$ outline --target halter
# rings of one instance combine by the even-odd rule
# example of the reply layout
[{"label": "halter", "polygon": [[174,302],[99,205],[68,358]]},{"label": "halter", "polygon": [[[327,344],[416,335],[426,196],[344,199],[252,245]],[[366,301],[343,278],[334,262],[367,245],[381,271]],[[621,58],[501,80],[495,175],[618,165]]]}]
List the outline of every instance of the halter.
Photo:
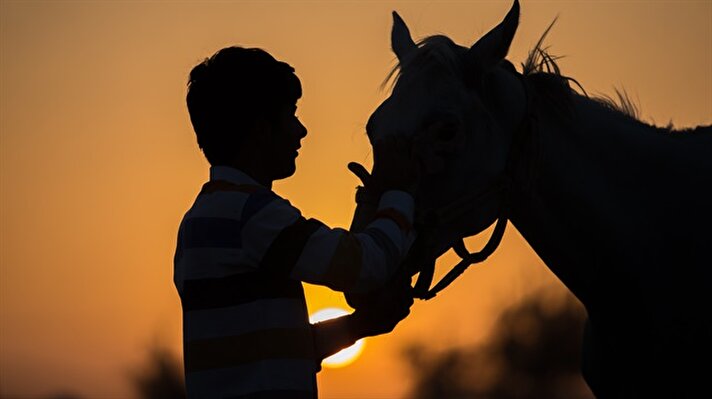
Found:
[{"label": "halter", "polygon": [[[493,185],[484,191],[466,194],[450,203],[439,208],[428,211],[420,222],[426,236],[439,226],[456,221],[495,195],[502,194],[503,198],[493,232],[483,249],[478,252],[470,253],[465,246],[464,240],[467,236],[462,237],[451,247],[461,259],[434,287],[430,288],[434,275],[435,259],[429,259],[420,270],[413,292],[413,297],[425,300],[431,299],[448,286],[466,270],[470,265],[483,262],[495,251],[500,243],[506,228],[509,216],[511,191],[516,173],[521,162],[521,154],[528,138],[532,142],[536,137],[533,131],[537,125],[533,111],[532,102],[528,83],[522,74],[516,73],[521,82],[524,89],[526,106],[525,115],[519,127],[515,132],[510,148],[504,173]],[[414,270],[413,266],[417,266],[419,255],[416,250],[410,253],[405,262],[405,270]]]}]

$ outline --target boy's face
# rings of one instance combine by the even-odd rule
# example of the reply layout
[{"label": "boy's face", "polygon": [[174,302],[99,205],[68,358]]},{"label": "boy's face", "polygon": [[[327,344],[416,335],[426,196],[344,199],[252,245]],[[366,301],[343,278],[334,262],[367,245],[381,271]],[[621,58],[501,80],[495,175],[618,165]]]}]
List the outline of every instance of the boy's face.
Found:
[{"label": "boy's face", "polygon": [[296,115],[296,104],[281,107],[271,125],[268,148],[269,158],[265,160],[267,164],[271,165],[271,175],[274,180],[282,179],[293,175],[296,170],[296,159],[298,155],[298,150],[301,146],[300,140],[307,135],[307,130],[299,120]]}]

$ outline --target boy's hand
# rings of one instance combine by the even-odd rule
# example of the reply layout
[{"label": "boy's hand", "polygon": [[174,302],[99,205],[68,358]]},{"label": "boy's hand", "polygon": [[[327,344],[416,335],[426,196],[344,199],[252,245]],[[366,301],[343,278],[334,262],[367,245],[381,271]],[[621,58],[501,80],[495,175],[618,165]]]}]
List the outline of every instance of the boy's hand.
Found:
[{"label": "boy's hand", "polygon": [[399,322],[405,318],[410,312],[410,308],[413,303],[412,289],[410,285],[410,279],[404,277],[396,279],[379,290],[369,293],[369,298],[357,308],[353,314],[353,324],[354,332],[360,337],[374,336],[391,332]]},{"label": "boy's hand", "polygon": [[357,208],[349,231],[356,232],[362,231],[373,219],[377,210],[377,205],[382,194],[386,191],[394,189],[404,191],[414,195],[417,190],[420,176],[420,170],[419,163],[412,149],[414,144],[408,142],[404,139],[389,136],[374,143],[374,163],[373,174],[369,173],[363,165],[352,161],[348,165],[348,169],[361,180],[362,185],[358,188],[356,196]]},{"label": "boy's hand", "polygon": [[349,230],[355,233],[362,232],[374,219],[377,212],[378,204],[381,194],[368,189],[367,187],[371,187],[371,177],[369,172],[362,165],[355,162],[348,163],[348,169],[358,177],[363,185],[357,188],[356,197],[357,206]]},{"label": "boy's hand", "polygon": [[409,314],[409,310],[413,303],[412,290],[410,283],[410,279],[401,274],[402,278],[392,281],[380,290],[369,293],[366,298],[352,314],[345,316],[316,323],[312,325],[315,347],[315,358],[320,367],[321,360],[351,345],[359,339],[391,332],[399,322]]}]

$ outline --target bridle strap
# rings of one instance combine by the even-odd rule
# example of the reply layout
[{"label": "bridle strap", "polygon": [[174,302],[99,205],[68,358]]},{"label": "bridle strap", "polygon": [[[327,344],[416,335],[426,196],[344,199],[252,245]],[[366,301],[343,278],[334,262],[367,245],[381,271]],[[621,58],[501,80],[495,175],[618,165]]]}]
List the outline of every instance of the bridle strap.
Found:
[{"label": "bridle strap", "polygon": [[[432,288],[428,289],[432,281],[434,270],[434,260],[432,267],[428,267],[420,273],[414,289],[414,297],[419,299],[428,300],[436,296],[437,294],[448,286],[464,272],[467,268],[473,264],[482,262],[488,258],[496,249],[500,243],[505,231],[508,221],[506,217],[501,217],[497,219],[494,230],[487,243],[480,252],[469,253],[464,244],[464,239],[460,239],[453,247],[455,251],[462,259]],[[425,276],[421,275],[425,272]]]},{"label": "bridle strap", "polygon": [[517,74],[522,83],[526,98],[526,107],[525,116],[519,129],[517,129],[510,148],[504,175],[494,186],[482,193],[466,195],[441,208],[434,211],[435,219],[435,225],[455,221],[477,205],[494,194],[504,192],[504,197],[493,233],[483,249],[478,252],[470,253],[465,246],[464,237],[460,239],[451,247],[461,259],[432,289],[430,288],[434,275],[435,259],[429,259],[421,269],[413,291],[413,297],[420,299],[427,300],[432,298],[448,286],[464,272],[472,264],[483,262],[496,250],[502,239],[508,222],[510,207],[509,202],[514,178],[521,161],[521,153],[525,144],[525,139],[534,139],[535,116],[532,112],[532,100],[527,81],[521,75]]},{"label": "bridle strap", "polygon": [[[440,225],[452,223],[458,221],[463,215],[489,200],[496,195],[507,192],[510,182],[508,178],[502,177],[495,182],[488,190],[478,193],[469,193],[444,206],[426,213],[425,217],[416,219],[416,223],[419,227],[420,235],[426,235]],[[415,298],[426,299],[432,298],[435,294],[430,289],[434,275],[435,259],[426,258],[428,263],[418,268],[419,274],[413,291]],[[452,247],[462,259],[478,259],[466,250],[463,239]],[[483,250],[479,252],[480,256],[487,251],[492,251],[486,254],[485,258],[495,250],[501,237],[497,239],[494,234]],[[423,254],[409,254],[410,261],[418,262]],[[435,287],[441,286],[442,279]],[[455,272],[455,267],[448,274]],[[444,286],[436,290],[441,291]],[[451,281],[444,285],[450,285]],[[460,262],[458,266],[464,263]]]}]

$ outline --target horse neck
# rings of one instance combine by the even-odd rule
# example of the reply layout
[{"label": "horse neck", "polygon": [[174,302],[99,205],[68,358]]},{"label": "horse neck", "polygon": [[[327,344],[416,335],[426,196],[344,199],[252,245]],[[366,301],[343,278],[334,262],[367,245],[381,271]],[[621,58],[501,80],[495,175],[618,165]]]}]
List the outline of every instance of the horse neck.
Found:
[{"label": "horse neck", "polygon": [[[662,204],[679,202],[670,196],[699,183],[693,175],[710,177],[712,169],[708,160],[710,138],[705,141],[706,149],[696,148],[697,143],[687,139],[680,140],[584,97],[576,96],[573,100],[574,116],[569,123],[561,123],[556,117],[540,115],[539,126],[535,131],[540,141],[540,149],[536,183],[528,192],[514,194],[511,221],[551,270],[585,303],[597,281],[601,265],[613,266],[640,254],[641,249],[656,245],[665,245],[666,235],[660,234],[661,226],[650,226],[651,216]],[[684,173],[685,166],[704,166],[704,173]]]}]

